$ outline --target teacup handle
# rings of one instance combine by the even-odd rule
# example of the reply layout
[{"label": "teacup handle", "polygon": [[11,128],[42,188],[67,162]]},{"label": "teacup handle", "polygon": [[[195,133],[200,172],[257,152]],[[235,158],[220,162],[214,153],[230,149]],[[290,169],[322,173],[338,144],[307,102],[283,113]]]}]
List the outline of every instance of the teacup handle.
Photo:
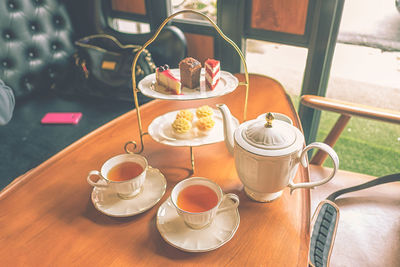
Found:
[{"label": "teacup handle", "polygon": [[108,184],[101,184],[97,182],[92,181],[91,178],[93,176],[97,176],[106,181],[107,183],[107,180],[102,176],[100,172],[96,170],[91,170],[93,171],[90,171],[87,177],[87,182],[91,185],[95,187],[108,187]]},{"label": "teacup handle", "polygon": [[224,195],[222,200],[221,203],[221,204],[228,199],[229,199],[233,200],[233,204],[232,202],[229,202],[229,205],[225,206],[227,207],[219,208],[217,212],[222,212],[233,209],[238,207],[240,200],[239,202],[239,198],[236,194],[230,193]]},{"label": "teacup handle", "polygon": [[315,142],[305,147],[301,154],[300,159],[301,164],[305,167],[309,166],[308,165],[307,156],[307,151],[308,151],[313,148],[317,148],[322,150],[324,151],[329,155],[333,162],[333,169],[329,176],[326,178],[314,182],[298,183],[296,184],[291,181],[289,182],[290,192],[298,188],[313,188],[317,186],[319,186],[326,183],[332,179],[336,173],[339,167],[339,159],[337,153],[328,145],[323,143],[317,142]]}]

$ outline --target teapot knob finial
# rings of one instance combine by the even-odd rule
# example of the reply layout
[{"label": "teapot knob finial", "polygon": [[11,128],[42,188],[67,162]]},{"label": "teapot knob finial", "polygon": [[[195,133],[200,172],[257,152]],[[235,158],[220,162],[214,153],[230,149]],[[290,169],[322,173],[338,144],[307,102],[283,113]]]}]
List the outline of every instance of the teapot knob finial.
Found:
[{"label": "teapot knob finial", "polygon": [[272,122],[274,119],[274,117],[272,113],[270,112],[269,111],[266,115],[266,121],[267,121],[264,126],[267,128],[272,128]]}]

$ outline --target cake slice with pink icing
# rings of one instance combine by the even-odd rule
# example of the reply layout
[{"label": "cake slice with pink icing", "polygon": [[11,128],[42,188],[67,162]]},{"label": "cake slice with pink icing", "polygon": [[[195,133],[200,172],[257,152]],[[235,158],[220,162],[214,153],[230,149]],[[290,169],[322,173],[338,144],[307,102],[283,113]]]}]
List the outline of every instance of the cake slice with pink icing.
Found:
[{"label": "cake slice with pink icing", "polygon": [[213,59],[207,59],[204,64],[205,70],[205,79],[206,89],[209,90],[214,90],[216,86],[217,86],[220,79],[220,61]]},{"label": "cake slice with pink icing", "polygon": [[163,65],[165,66],[161,66],[156,69],[156,79],[158,84],[161,85],[166,88],[167,91],[170,91],[175,94],[180,95],[181,93],[181,85],[180,80],[173,76],[173,75],[171,71],[170,70],[168,65]]}]

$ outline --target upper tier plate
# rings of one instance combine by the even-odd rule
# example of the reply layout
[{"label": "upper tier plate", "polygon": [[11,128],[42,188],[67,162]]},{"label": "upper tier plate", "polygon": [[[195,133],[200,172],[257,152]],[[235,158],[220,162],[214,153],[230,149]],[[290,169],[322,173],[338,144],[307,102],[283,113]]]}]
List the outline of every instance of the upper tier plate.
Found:
[{"label": "upper tier plate", "polygon": [[[171,100],[189,100],[202,99],[220,96],[227,94],[234,91],[237,87],[239,83],[237,78],[230,73],[225,71],[221,71],[221,78],[218,84],[214,90],[206,90],[205,85],[205,73],[204,68],[201,70],[200,83],[200,87],[195,89],[191,89],[184,87],[182,89],[183,94],[179,95],[175,95],[168,91],[162,86],[157,85],[156,80],[156,74],[154,73],[147,76],[140,81],[138,85],[138,89],[145,95],[149,97],[160,99]],[[171,71],[176,78],[180,79],[180,73],[179,69],[171,69]]]}]

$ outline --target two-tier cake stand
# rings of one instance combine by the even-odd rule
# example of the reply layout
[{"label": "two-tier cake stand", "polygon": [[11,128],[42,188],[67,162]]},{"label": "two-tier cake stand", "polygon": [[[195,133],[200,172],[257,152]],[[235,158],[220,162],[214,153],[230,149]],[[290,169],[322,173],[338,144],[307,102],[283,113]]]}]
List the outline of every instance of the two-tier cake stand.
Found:
[{"label": "two-tier cake stand", "polygon": [[[138,120],[138,126],[140,137],[140,148],[136,141],[127,141],[124,148],[127,153],[132,153],[139,154],[143,152],[144,148],[143,135],[150,135],[155,141],[172,146],[185,146],[190,148],[191,168],[191,174],[193,174],[195,169],[193,147],[223,141],[222,117],[216,114],[216,125],[213,130],[212,134],[202,136],[202,135],[181,139],[172,135],[169,127],[173,120],[176,113],[170,112],[161,116],[156,118],[149,126],[148,132],[144,132],[142,126],[140,110],[137,93],[140,91],[145,95],[154,98],[168,100],[191,100],[202,99],[221,96],[235,90],[237,86],[242,85],[246,87],[244,105],[243,122],[246,118],[249,86],[249,80],[246,62],[244,57],[241,51],[233,41],[228,38],[214,22],[207,16],[202,13],[192,10],[183,10],[169,16],[160,26],[152,38],[148,40],[136,54],[132,64],[132,85],[134,97],[134,101]],[[156,39],[163,28],[171,19],[184,13],[193,13],[203,17],[214,27],[220,36],[234,48],[239,55],[243,64],[245,73],[245,81],[239,83],[236,77],[228,72],[221,71],[221,79],[219,84],[216,89],[212,91],[200,90],[193,92],[185,92],[185,89],[182,95],[177,95],[165,94],[154,89],[156,80],[155,73],[148,75],[140,82],[137,88],[135,71],[137,62],[140,55],[146,47],[152,43]],[[179,77],[179,69],[173,69],[172,71]],[[204,75],[204,68],[201,73]]]}]

